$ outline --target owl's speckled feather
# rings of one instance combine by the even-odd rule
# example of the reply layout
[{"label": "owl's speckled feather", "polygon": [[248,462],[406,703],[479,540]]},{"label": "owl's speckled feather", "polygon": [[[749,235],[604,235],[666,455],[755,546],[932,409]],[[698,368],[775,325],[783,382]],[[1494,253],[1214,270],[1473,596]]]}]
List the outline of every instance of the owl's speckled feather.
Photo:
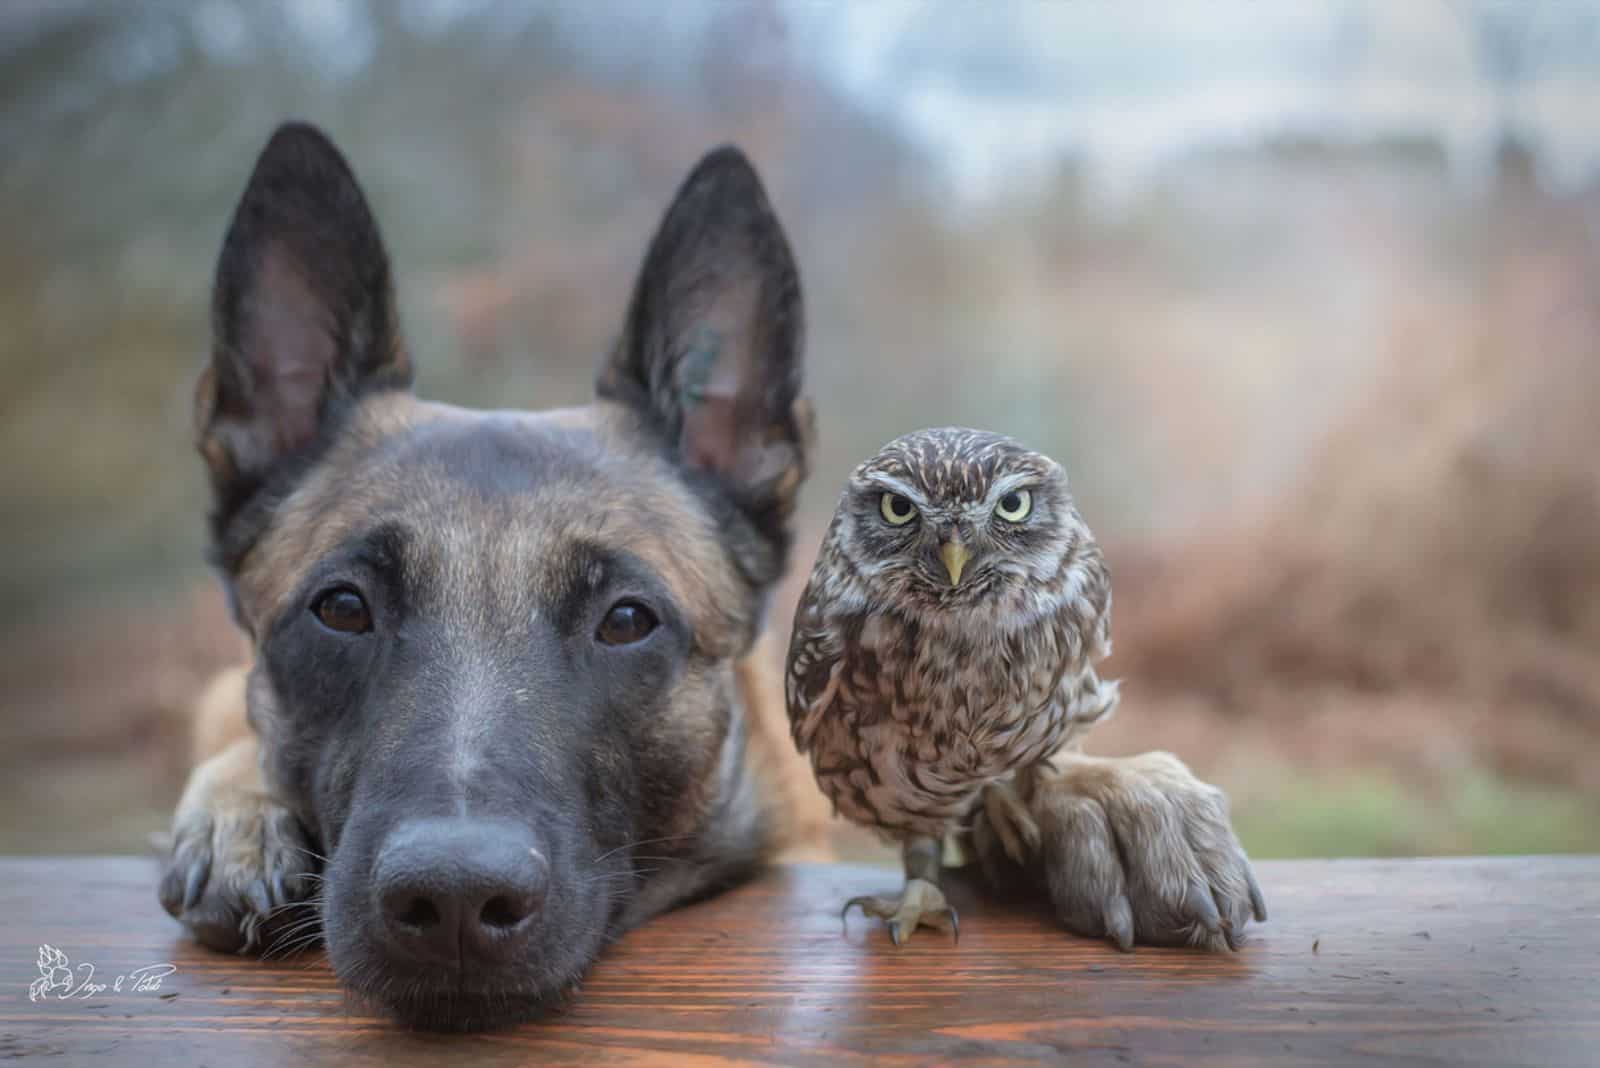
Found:
[{"label": "owl's speckled feather", "polygon": [[[1008,438],[976,430],[941,428],[914,432],[891,442],[851,474],[797,610],[785,679],[794,741],[810,756],[820,786],[843,816],[894,837],[941,836],[966,819],[985,786],[1046,759],[1084,729],[1110,714],[1117,701],[1117,683],[1099,680],[1091,664],[1109,653],[1110,580],[1103,558],[1074,504],[1060,465]],[[916,519],[899,527],[879,511],[885,492],[908,498],[917,509]],[[939,546],[954,539],[971,554],[957,583],[940,563]],[[1031,512],[1019,523],[996,515],[997,503],[1024,489],[1031,495]]]}]

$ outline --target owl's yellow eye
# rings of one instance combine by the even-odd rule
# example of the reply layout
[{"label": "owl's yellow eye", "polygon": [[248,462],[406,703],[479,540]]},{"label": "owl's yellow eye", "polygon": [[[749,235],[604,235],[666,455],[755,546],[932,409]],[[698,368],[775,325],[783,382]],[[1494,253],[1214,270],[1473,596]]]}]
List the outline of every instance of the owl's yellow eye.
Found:
[{"label": "owl's yellow eye", "polygon": [[995,514],[1006,521],[1014,523],[1021,522],[1030,514],[1032,503],[1030,490],[1020,489],[1005,494],[996,505]]},{"label": "owl's yellow eye", "polygon": [[903,495],[885,492],[880,498],[880,511],[885,520],[892,525],[901,526],[911,521],[917,515],[917,510],[911,501]]}]

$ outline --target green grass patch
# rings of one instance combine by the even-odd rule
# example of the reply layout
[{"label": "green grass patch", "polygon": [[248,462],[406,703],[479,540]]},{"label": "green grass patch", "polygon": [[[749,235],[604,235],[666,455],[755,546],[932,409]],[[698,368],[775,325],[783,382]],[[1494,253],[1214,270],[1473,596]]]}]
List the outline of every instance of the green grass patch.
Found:
[{"label": "green grass patch", "polygon": [[1516,783],[1475,771],[1428,788],[1368,774],[1308,780],[1286,780],[1235,805],[1234,817],[1239,836],[1253,858],[1331,857],[1586,852],[1600,851],[1600,800],[1571,791]]}]

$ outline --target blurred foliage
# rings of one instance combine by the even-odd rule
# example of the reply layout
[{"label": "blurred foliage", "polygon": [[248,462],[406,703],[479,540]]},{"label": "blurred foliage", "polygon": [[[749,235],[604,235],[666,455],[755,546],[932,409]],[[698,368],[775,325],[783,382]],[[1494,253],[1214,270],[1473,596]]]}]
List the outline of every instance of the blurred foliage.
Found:
[{"label": "blurred foliage", "polygon": [[[1576,6],[1519,22],[1505,5],[1459,5],[1427,22],[1421,6],[1328,1],[1321,21],[1243,5],[1152,22],[1099,5],[1005,5],[1005,19],[969,19],[956,4],[851,7],[767,2],[654,5],[464,2],[16,2],[0,7],[0,443],[0,693],[0,849],[135,847],[181,781],[184,705],[214,667],[240,654],[203,570],[203,482],[189,443],[189,389],[206,350],[208,272],[258,147],[285,116],[327,127],[362,177],[394,256],[423,394],[458,403],[533,407],[581,402],[618,325],[632,273],[672,188],[705,149],[731,139],[754,156],[795,244],[808,302],[808,386],[819,407],[820,450],[800,515],[802,556],[816,542],[846,470],[883,441],[916,426],[958,422],[1007,430],[1062,460],[1118,574],[1117,661],[1129,695],[1104,751],[1170,747],[1237,794],[1246,841],[1262,854],[1600,849],[1600,472],[1593,398],[1600,393],[1600,192],[1590,165],[1595,21]],[[1176,79],[1254,58],[1268,63],[1246,96]],[[1439,87],[1436,64],[1453,43],[1475,80]],[[1437,122],[1380,122],[1418,99],[1441,102]],[[1463,114],[1496,150],[1464,167]],[[1210,134],[1165,145],[1153,114]],[[1326,122],[1296,122],[1309,90],[1326,94]],[[862,75],[864,48],[883,39],[887,74]]]},{"label": "blurred foliage", "polygon": [[1235,807],[1236,828],[1246,849],[1255,857],[1406,856],[1435,853],[1464,854],[1536,854],[1600,850],[1600,803],[1569,791],[1510,783],[1476,772],[1449,782],[1438,792],[1426,793],[1398,780],[1363,773],[1340,778],[1284,779],[1270,802]]}]

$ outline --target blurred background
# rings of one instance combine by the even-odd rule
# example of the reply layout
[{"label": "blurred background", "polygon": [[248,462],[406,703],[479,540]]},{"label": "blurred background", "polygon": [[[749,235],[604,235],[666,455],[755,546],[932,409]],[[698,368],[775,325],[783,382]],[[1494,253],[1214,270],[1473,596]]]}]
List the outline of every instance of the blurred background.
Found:
[{"label": "blurred background", "polygon": [[1243,840],[1255,856],[1600,850],[1600,3],[1343,0],[1189,5],[1016,0],[633,2],[7,0],[0,8],[0,824],[0,851],[138,851],[166,821],[189,759],[184,712],[212,672],[244,654],[203,560],[204,485],[188,432],[191,386],[205,353],[212,259],[257,151],[283,117],[306,117],[330,130],[367,186],[395,260],[423,394],[456,403],[527,407],[581,402],[618,326],[633,271],[674,186],[706,148],[732,139],[756,159],[797,250],[809,309],[808,384],[819,410],[820,452],[804,504],[797,574],[774,611],[782,629],[846,471],[885,440],[919,426],[958,422],[1008,431],[1062,460],[1114,566],[1122,710],[1089,746],[1106,754],[1167,747],[1231,792]]}]

